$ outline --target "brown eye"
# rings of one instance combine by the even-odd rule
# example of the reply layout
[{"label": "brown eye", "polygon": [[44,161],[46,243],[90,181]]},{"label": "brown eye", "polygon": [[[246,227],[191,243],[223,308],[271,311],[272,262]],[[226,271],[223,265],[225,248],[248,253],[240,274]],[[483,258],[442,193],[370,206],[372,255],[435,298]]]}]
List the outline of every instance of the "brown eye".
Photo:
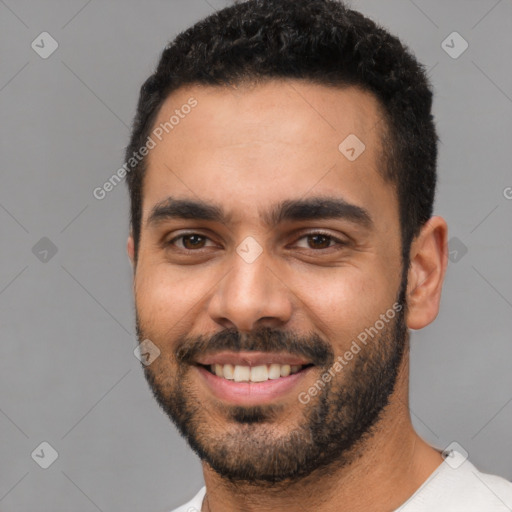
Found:
[{"label": "brown eye", "polygon": [[329,236],[321,234],[315,234],[313,235],[309,235],[307,236],[309,243],[310,241],[309,246],[313,249],[323,249],[329,247],[330,244],[332,240],[333,239]]},{"label": "brown eye", "polygon": [[193,234],[195,235],[187,235],[183,237],[183,245],[188,249],[202,248],[203,247],[205,242],[205,238],[199,235]]},{"label": "brown eye", "polygon": [[319,232],[313,232],[303,236],[299,238],[297,246],[304,249],[308,249],[312,250],[319,251],[326,249],[331,249],[337,247],[340,249],[349,244],[348,243],[327,233]]},{"label": "brown eye", "polygon": [[178,247],[187,250],[191,250],[200,249],[204,247],[208,238],[199,234],[195,233],[181,235],[169,241],[169,245],[175,245],[179,241]]}]

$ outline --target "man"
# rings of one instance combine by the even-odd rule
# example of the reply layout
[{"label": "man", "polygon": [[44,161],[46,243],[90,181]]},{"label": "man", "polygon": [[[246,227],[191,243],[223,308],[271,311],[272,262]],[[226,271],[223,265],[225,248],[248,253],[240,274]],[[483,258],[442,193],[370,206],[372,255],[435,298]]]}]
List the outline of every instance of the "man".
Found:
[{"label": "man", "polygon": [[408,406],[409,330],[423,328],[436,318],[447,264],[447,224],[441,217],[432,215],[436,178],[437,137],[431,113],[432,93],[422,67],[395,37],[343,4],[328,0],[251,0],[219,11],[178,36],[164,51],[155,73],[143,85],[127,155],[132,224],[127,249],[133,264],[138,338],[153,357],[144,362],[144,372],[155,398],[202,460],[205,487],[178,512],[317,511],[512,511],[512,485],[503,478],[481,473],[456,450],[446,454],[425,442],[412,428]]}]

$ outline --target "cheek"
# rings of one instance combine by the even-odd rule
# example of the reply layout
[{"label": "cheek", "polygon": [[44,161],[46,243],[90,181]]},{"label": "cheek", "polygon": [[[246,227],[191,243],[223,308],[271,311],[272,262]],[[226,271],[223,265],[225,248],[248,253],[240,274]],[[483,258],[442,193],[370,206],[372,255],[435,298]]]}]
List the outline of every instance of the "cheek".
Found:
[{"label": "cheek", "polygon": [[138,312],[141,322],[148,326],[152,325],[160,331],[168,331],[174,327],[179,331],[181,322],[187,323],[187,319],[197,313],[197,311],[213,283],[207,274],[203,272],[193,272],[186,270],[172,269],[169,265],[153,263],[138,269],[136,277],[135,298]]},{"label": "cheek", "polygon": [[296,287],[299,307],[303,309],[314,329],[319,329],[333,340],[338,340],[342,346],[349,345],[351,340],[366,327],[373,324],[380,314],[386,311],[390,306],[389,301],[390,291],[385,280],[372,274],[366,269],[351,267],[325,269],[323,273],[315,270],[314,275],[304,271],[295,277]]}]

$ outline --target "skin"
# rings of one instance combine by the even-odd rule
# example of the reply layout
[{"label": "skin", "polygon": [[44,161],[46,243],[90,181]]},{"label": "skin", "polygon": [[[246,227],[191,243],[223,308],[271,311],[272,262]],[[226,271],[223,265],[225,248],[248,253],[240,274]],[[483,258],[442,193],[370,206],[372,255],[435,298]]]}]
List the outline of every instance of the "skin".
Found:
[{"label": "skin", "polygon": [[[137,264],[134,268],[134,291],[138,318],[145,336],[157,344],[162,353],[150,367],[160,383],[177,371],[173,350],[178,337],[212,334],[230,327],[246,333],[260,326],[303,333],[316,332],[329,343],[335,355],[343,355],[356,335],[375,322],[395,301],[401,282],[400,236],[397,198],[394,188],[381,177],[381,113],[375,96],[355,88],[338,89],[303,82],[273,80],[260,85],[219,88],[190,85],[172,93],[161,108],[155,125],[165,121],[193,95],[199,105],[150,152],[144,184],[142,225]],[[228,482],[203,461],[207,497],[201,510],[214,512],[304,510],[341,511],[391,511],[403,504],[443,461],[440,452],[423,441],[412,427],[408,406],[409,355],[406,351],[395,386],[374,434],[357,447],[349,463],[321,476],[314,474],[277,492],[270,487]],[[436,319],[447,262],[447,224],[440,216],[434,216],[425,224],[411,246],[407,286],[406,327],[421,329]],[[348,220],[296,221],[269,228],[259,215],[282,200],[324,195],[340,197],[369,211],[375,225],[369,230]],[[153,207],[170,196],[211,201],[222,206],[233,216],[227,225],[211,221],[170,220],[153,227],[145,224]],[[189,374],[190,392],[200,399],[212,436],[220,435],[230,426],[217,400],[200,380]],[[273,426],[276,436],[292,431],[304,414],[293,392],[280,399],[281,414]],[[163,244],[187,230],[210,238],[200,254]],[[306,234],[321,230],[336,238],[353,240],[348,246],[326,249],[310,248]],[[353,132],[367,147],[353,163],[340,153],[338,145]],[[264,252],[248,265],[235,250],[248,235],[257,240]],[[320,377],[314,370],[299,391],[304,391]],[[134,264],[134,242],[130,235],[126,248]]]}]

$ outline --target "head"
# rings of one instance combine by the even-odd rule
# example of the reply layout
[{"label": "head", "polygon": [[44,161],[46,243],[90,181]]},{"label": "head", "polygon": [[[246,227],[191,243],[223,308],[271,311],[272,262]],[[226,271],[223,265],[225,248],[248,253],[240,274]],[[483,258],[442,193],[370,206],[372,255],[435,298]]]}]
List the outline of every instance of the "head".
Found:
[{"label": "head", "polygon": [[[127,177],[131,202],[131,232],[127,248],[133,263],[138,336],[157,345],[161,355],[143,369],[155,397],[205,463],[227,479],[257,482],[276,482],[303,477],[336,464],[347,464],[355,449],[375,433],[396,390],[398,376],[406,363],[408,328],[419,329],[436,317],[446,264],[446,224],[432,213],[436,180],[436,135],[431,112],[432,94],[423,68],[400,42],[370,20],[338,2],[326,0],[252,0],[221,10],[178,36],[163,52],[156,70],[142,86],[126,161],[133,163]],[[205,368],[212,362],[239,363],[242,378],[247,367],[258,366],[290,362],[301,369],[272,392],[259,393],[260,384],[242,383],[250,391],[237,399]],[[151,149],[139,159],[142,147]]]}]

